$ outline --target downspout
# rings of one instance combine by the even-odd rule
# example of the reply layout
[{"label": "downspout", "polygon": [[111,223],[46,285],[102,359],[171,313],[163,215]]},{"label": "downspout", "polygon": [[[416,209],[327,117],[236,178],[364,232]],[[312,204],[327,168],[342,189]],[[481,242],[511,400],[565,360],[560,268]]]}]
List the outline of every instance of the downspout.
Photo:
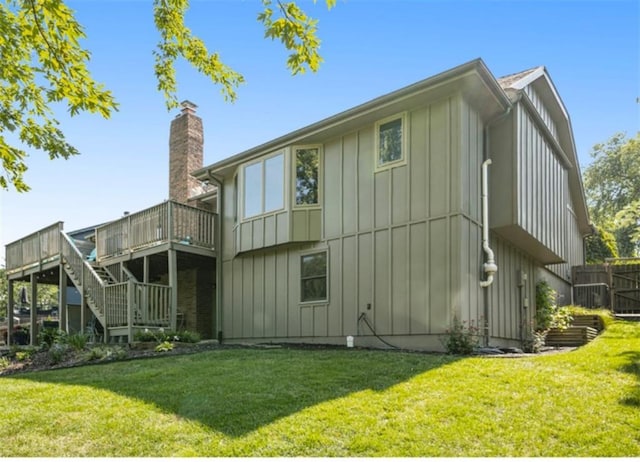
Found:
[{"label": "downspout", "polygon": [[487,258],[483,266],[483,270],[488,279],[479,281],[482,288],[488,288],[493,282],[494,275],[498,269],[497,265],[495,263],[495,258],[493,250],[489,247],[489,229],[488,206],[488,166],[492,163],[491,159],[486,159],[482,164],[482,240],[482,246]]},{"label": "downspout", "polygon": [[[482,246],[487,258],[483,266],[483,270],[487,275],[487,280],[480,280],[480,287],[484,289],[488,288],[493,282],[494,275],[497,271],[497,267],[493,250],[489,247],[489,224],[488,201],[488,167],[492,162],[489,156],[490,142],[489,131],[491,126],[509,116],[512,106],[508,106],[504,113],[491,121],[484,127],[484,160],[481,168],[482,180]],[[490,339],[489,298],[489,290],[483,290],[484,318],[484,346],[488,348]]]},{"label": "downspout", "polygon": [[219,343],[222,343],[223,338],[222,331],[222,251],[221,247],[222,239],[223,195],[223,190],[222,181],[217,178],[207,169],[207,175],[210,181],[215,185],[217,190],[216,199],[216,207],[215,234],[214,238],[216,254],[216,276],[215,280],[216,288],[216,337]]}]

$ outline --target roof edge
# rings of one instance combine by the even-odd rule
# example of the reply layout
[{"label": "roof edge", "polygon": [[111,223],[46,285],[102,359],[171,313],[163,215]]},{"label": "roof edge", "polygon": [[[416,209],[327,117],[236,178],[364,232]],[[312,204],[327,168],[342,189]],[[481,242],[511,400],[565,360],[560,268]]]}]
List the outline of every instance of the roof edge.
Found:
[{"label": "roof edge", "polygon": [[311,124],[217,162],[193,171],[191,175],[199,179],[205,179],[209,173],[223,169],[260,153],[292,142],[297,139],[329,128],[376,109],[401,98],[405,98],[413,94],[421,92],[474,71],[479,74],[499,104],[506,108],[511,106],[511,101],[496,79],[480,57],[394,91]]}]

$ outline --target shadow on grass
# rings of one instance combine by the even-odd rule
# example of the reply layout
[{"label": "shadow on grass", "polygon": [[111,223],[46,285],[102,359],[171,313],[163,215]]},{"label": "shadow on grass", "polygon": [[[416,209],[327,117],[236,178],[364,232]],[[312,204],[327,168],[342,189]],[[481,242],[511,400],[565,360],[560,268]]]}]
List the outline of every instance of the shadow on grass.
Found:
[{"label": "shadow on grass", "polygon": [[382,391],[430,370],[452,363],[461,358],[443,355],[357,350],[304,350],[283,348],[267,350],[247,349],[221,349],[197,354],[130,361],[29,374],[19,377],[33,381],[69,385],[79,385],[109,390],[118,394],[153,404],[158,408],[186,419],[196,420],[213,429],[233,437],[242,436],[272,422],[318,404],[368,390]]},{"label": "shadow on grass", "polygon": [[627,397],[621,400],[622,404],[630,406],[640,407],[640,351],[627,351],[620,354],[623,357],[628,361],[619,369],[622,371],[629,374],[635,375],[637,382]]}]

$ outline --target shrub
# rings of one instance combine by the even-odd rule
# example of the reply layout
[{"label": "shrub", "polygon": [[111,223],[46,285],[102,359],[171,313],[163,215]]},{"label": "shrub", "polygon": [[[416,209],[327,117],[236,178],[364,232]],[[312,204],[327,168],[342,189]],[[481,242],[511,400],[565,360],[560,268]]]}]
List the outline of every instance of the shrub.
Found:
[{"label": "shrub", "polygon": [[563,330],[570,326],[573,319],[570,310],[565,307],[558,307],[556,302],[557,296],[557,292],[545,281],[540,281],[536,286],[536,314],[535,312],[536,331],[546,331],[551,328],[558,328]]},{"label": "shrub", "polygon": [[60,363],[69,349],[69,345],[62,343],[55,343],[48,349],[48,354],[51,364],[56,364]]},{"label": "shrub", "polygon": [[39,344],[43,350],[48,350],[55,344],[61,344],[65,343],[66,338],[66,334],[64,331],[54,328],[43,328],[38,334],[37,340]]},{"label": "shrub", "polygon": [[86,334],[78,333],[67,335],[66,340],[67,344],[76,351],[80,351],[84,349],[88,341],[88,337]]},{"label": "shrub", "polygon": [[158,340],[159,334],[159,332],[151,331],[147,329],[143,330],[145,331],[137,331],[134,335],[134,340],[139,342],[143,342],[160,341]]},{"label": "shrub", "polygon": [[164,352],[173,350],[174,346],[174,344],[168,341],[163,341],[155,347],[155,351],[158,352]]},{"label": "shrub", "polygon": [[10,355],[18,361],[25,361],[31,358],[35,353],[36,349],[32,347],[23,348],[19,348],[15,346],[11,346]]},{"label": "shrub", "polygon": [[11,362],[8,358],[4,357],[0,357],[0,371],[7,368],[11,363]]},{"label": "shrub", "polygon": [[471,354],[476,347],[478,347],[480,339],[479,338],[480,329],[471,321],[468,327],[465,321],[460,322],[457,317],[454,317],[452,329],[446,331],[446,335],[443,343],[448,354],[465,355]]},{"label": "shrub", "polygon": [[102,345],[100,346],[96,346],[90,349],[85,353],[84,358],[87,361],[114,360],[118,360],[126,358],[127,354],[123,348],[118,346],[112,347]]},{"label": "shrub", "polygon": [[201,341],[200,333],[188,331],[180,331],[176,333],[171,337],[173,341],[176,341],[186,343],[197,343]]},{"label": "shrub", "polygon": [[161,328],[156,331],[146,329],[143,331],[139,331],[134,334],[134,340],[141,342],[155,342],[160,343],[170,341],[188,343],[197,343],[202,339],[198,333],[184,330],[185,331],[166,331]]},{"label": "shrub", "polygon": [[527,337],[523,344],[523,348],[524,352],[529,353],[539,353],[545,344],[546,340],[547,331],[537,331],[530,327]]}]

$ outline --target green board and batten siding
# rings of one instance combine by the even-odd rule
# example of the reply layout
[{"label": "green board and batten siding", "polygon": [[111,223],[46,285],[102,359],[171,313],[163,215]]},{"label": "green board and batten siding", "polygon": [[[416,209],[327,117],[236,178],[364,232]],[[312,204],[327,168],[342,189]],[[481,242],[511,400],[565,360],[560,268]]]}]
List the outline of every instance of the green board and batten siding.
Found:
[{"label": "green board and batten siding", "polygon": [[[483,121],[459,94],[409,112],[407,119],[410,139],[407,164],[374,173],[374,124],[323,142],[322,237],[316,243],[294,244],[234,256],[232,239],[226,239],[223,253],[224,297],[223,330],[227,338],[242,339],[314,338],[319,341],[351,335],[372,333],[357,318],[363,311],[379,335],[412,336],[435,334],[430,340],[402,337],[405,345],[439,347],[437,336],[449,328],[454,315],[466,320],[478,321],[483,315],[482,290],[479,285],[483,260],[481,237],[480,169],[483,147]],[[299,254],[314,248],[327,249],[329,265],[329,303],[299,304]],[[503,312],[495,310],[500,336],[511,337],[517,332]],[[225,216],[225,235],[232,234],[233,218]],[[227,188],[226,210],[233,210],[233,196]],[[516,297],[510,293],[501,295],[502,299]],[[225,185],[233,188],[232,178]]]},{"label": "green board and batten siding", "polygon": [[517,103],[511,115],[493,128],[491,134],[491,155],[494,160],[491,173],[491,185],[490,194],[492,202],[490,222],[496,232],[522,249],[540,263],[546,265],[548,270],[560,280],[555,284],[559,290],[568,289],[571,275],[570,267],[583,263],[583,240],[572,204],[581,199],[570,196],[568,168],[572,168],[561,149],[557,128],[542,100],[533,89],[526,88],[532,104]]}]

